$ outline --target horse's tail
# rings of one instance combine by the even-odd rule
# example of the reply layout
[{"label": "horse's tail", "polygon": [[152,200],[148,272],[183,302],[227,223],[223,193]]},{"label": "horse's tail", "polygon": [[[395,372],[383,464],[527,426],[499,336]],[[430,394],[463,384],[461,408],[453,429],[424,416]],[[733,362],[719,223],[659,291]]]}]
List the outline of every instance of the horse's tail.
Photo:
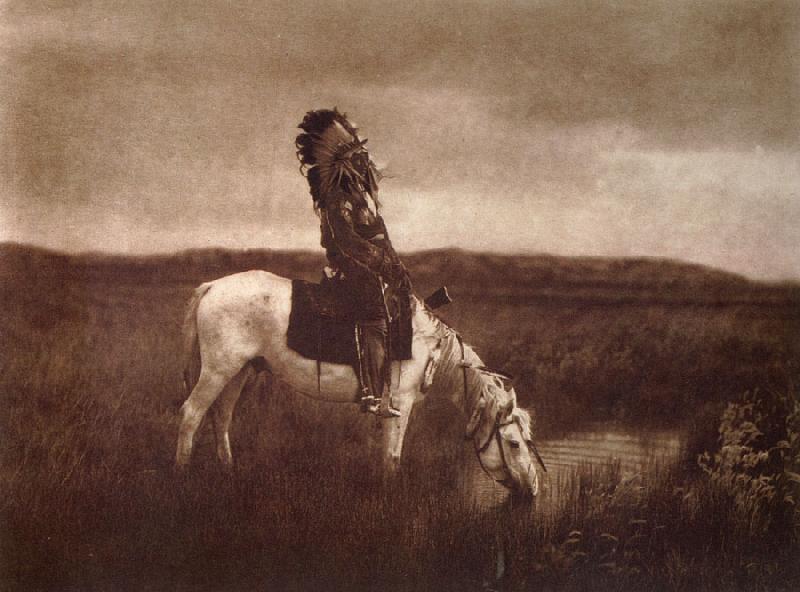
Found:
[{"label": "horse's tail", "polygon": [[197,287],[187,305],[183,324],[184,384],[188,396],[198,381],[201,369],[201,363],[199,343],[197,329],[197,312],[200,301],[212,286],[212,282],[206,282]]}]

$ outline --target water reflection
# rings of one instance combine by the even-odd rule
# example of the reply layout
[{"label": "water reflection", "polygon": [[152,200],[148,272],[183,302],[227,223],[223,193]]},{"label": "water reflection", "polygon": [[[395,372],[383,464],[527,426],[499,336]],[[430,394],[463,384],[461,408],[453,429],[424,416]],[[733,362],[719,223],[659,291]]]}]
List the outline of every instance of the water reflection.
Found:
[{"label": "water reflection", "polygon": [[[617,471],[622,479],[632,479],[649,467],[667,467],[679,461],[681,452],[682,440],[680,432],[674,430],[666,431],[637,431],[610,424],[594,424],[585,428],[571,432],[561,437],[537,442],[537,447],[549,471],[543,476],[540,500],[552,502],[578,468],[599,474],[612,468]],[[487,478],[475,462],[465,476],[468,483],[466,490],[471,492],[473,502],[485,508],[497,506],[507,499],[507,491]]]},{"label": "water reflection", "polygon": [[601,424],[570,433],[561,438],[542,441],[539,448],[541,454],[551,472],[587,464],[605,465],[618,463],[624,477],[641,471],[646,466],[656,463],[662,465],[671,464],[678,460],[681,448],[681,437],[678,431],[635,431],[605,424]]}]

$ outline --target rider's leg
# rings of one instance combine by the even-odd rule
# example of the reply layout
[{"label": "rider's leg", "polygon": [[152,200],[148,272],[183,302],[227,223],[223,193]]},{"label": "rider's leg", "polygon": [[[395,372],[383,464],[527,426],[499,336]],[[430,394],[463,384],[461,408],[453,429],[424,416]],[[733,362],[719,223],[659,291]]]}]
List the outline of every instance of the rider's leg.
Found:
[{"label": "rider's leg", "polygon": [[384,382],[384,369],[386,354],[386,341],[387,329],[385,320],[366,320],[359,323],[363,340],[362,345],[364,375],[370,395],[378,399],[382,397]]},{"label": "rider's leg", "polygon": [[381,400],[380,415],[397,416],[391,405],[386,370],[388,366],[386,342],[388,329],[386,321],[381,319],[379,320],[368,320],[359,322],[361,329],[365,379],[371,396],[376,400]]}]

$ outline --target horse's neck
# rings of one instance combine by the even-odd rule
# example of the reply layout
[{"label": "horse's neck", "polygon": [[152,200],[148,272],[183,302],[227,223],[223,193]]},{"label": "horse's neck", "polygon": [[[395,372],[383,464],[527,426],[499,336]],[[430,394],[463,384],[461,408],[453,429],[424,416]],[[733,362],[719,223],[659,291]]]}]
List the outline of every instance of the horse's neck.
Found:
[{"label": "horse's neck", "polygon": [[438,340],[441,351],[438,367],[432,388],[438,392],[445,393],[455,405],[469,415],[472,411],[482,390],[482,378],[479,371],[461,366],[464,361],[473,366],[482,366],[483,362],[470,346],[465,344],[457,333],[432,314],[424,309],[421,303],[415,299],[413,303],[415,314],[415,331]]},{"label": "horse's neck", "polygon": [[[468,390],[460,395],[465,407],[465,412],[469,413],[474,407],[483,389],[483,377],[481,373],[473,368],[468,367],[463,370],[467,373]],[[461,362],[474,367],[481,367],[485,364],[473,349],[465,345],[463,359]]]},{"label": "horse's neck", "polygon": [[483,366],[482,361],[472,348],[462,342],[455,334],[452,333],[446,337],[446,341],[442,355],[442,374],[446,375],[444,382],[446,390],[452,402],[468,416],[472,411],[482,390],[482,378],[478,370],[462,365],[477,366]]}]

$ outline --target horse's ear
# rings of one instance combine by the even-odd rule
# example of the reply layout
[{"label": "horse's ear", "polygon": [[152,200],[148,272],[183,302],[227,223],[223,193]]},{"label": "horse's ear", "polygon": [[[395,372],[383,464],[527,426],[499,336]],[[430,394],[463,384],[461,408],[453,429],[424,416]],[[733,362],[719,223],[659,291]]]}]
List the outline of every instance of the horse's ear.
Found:
[{"label": "horse's ear", "polygon": [[509,394],[514,403],[515,408],[517,404],[517,397],[516,392],[513,386],[511,386],[507,391]]},{"label": "horse's ear", "polygon": [[494,390],[497,401],[497,409],[501,420],[504,420],[510,416],[516,405],[516,398],[513,390],[507,390],[501,385],[494,385],[489,388]]},{"label": "horse's ear", "polygon": [[513,397],[509,396],[500,407],[499,410],[502,418],[510,417],[515,407],[515,401]]}]

